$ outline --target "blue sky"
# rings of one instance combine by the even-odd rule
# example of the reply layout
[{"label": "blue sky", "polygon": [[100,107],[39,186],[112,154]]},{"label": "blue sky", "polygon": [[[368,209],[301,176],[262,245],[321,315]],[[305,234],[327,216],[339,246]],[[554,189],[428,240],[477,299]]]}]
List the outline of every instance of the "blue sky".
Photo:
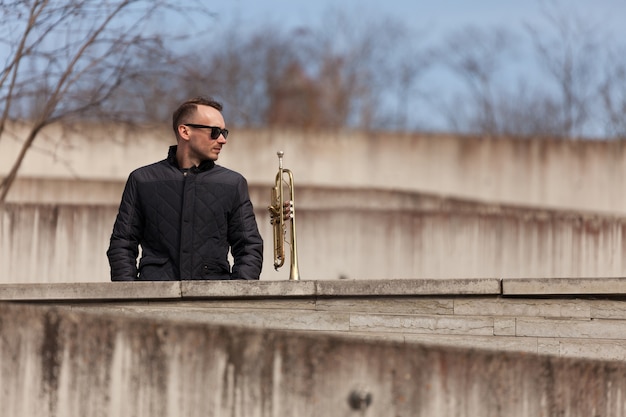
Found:
[{"label": "blue sky", "polygon": [[[214,0],[205,4],[219,14],[219,19],[229,20],[235,18],[245,23],[254,24],[261,21],[271,21],[290,26],[296,26],[318,21],[326,11],[334,9],[353,11],[356,17],[372,18],[378,16],[387,16],[394,17],[418,29],[430,28],[436,31],[446,32],[457,27],[470,24],[483,25],[517,25],[524,22],[531,22],[540,18],[543,7],[555,1],[537,0],[367,0]],[[626,33],[626,0],[561,0],[556,2],[561,7],[579,11],[582,15],[591,17],[607,23],[610,27],[622,33]]]},{"label": "blue sky", "polygon": [[[359,22],[368,23],[378,19],[390,18],[402,23],[419,35],[416,39],[432,44],[442,40],[453,32],[472,26],[484,29],[500,27],[527,34],[524,25],[531,25],[541,33],[554,33],[555,29],[548,26],[546,17],[549,11],[563,11],[597,25],[597,33],[602,33],[626,48],[626,0],[424,0],[212,0],[202,3],[217,16],[214,22],[208,23],[205,17],[197,22],[185,22],[189,25],[198,25],[204,32],[205,25],[208,45],[214,33],[232,28],[234,24],[244,32],[247,28],[252,30],[271,25],[281,29],[283,33],[288,33],[290,29],[309,26],[318,29],[323,26],[324,19],[331,11],[339,11],[345,16],[354,17]],[[530,60],[526,55],[509,61],[510,69],[502,83],[513,85],[521,74],[536,80],[540,89],[542,80],[534,75],[539,72],[536,67],[529,67]],[[457,78],[451,78],[441,70],[428,75],[430,79],[424,84],[438,86],[440,94],[442,86],[453,95],[458,93],[453,84],[462,82]],[[437,129],[443,126],[443,119],[437,120],[429,116],[423,116]],[[411,108],[413,114],[427,114],[427,106]],[[188,26],[178,28],[185,30]]]}]

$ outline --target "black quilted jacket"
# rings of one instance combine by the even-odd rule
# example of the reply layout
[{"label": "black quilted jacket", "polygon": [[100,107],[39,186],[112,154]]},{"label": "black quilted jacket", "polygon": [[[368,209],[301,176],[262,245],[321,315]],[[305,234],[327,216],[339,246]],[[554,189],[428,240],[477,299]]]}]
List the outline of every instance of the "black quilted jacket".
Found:
[{"label": "black quilted jacket", "polygon": [[[245,178],[238,173],[220,166],[209,160],[185,173],[179,169],[175,158],[176,146],[171,146],[167,159],[133,171],[128,178],[114,226],[107,255],[109,259],[112,281],[148,280],[237,279],[259,279],[262,265],[263,242],[258,230]],[[228,259],[229,246],[234,262],[231,270]],[[136,262],[140,244],[142,253],[138,268]]]}]

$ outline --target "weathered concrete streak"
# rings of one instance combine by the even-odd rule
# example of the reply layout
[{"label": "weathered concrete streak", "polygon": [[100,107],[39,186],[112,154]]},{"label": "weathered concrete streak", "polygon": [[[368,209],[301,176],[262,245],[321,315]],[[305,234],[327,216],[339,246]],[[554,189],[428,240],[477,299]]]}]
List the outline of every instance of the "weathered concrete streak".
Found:
[{"label": "weathered concrete streak", "polygon": [[[524,417],[566,415],[572,417],[622,417],[625,411],[626,365],[622,362],[585,361],[517,353],[496,352],[379,340],[367,341],[328,335],[308,335],[147,318],[73,312],[55,307],[0,304],[0,401],[5,415],[52,417],[130,416],[141,417],[249,416],[270,417],[287,415],[300,417],[370,415],[463,417],[490,416]],[[362,412],[350,410],[348,398],[355,389],[372,394],[372,404]]]},{"label": "weathered concrete streak", "polygon": [[[442,205],[433,212],[417,203],[415,210],[395,212],[392,205],[387,211],[366,209],[338,211],[299,209],[298,236],[300,273],[303,280],[315,279],[329,281],[325,286],[330,295],[337,277],[349,280],[408,279],[422,278],[421,286],[432,286],[432,291],[447,291],[436,281],[451,280],[450,285],[459,288],[456,278],[511,278],[503,283],[511,294],[523,291],[523,279],[570,277],[626,277],[626,235],[622,233],[625,223],[623,218],[614,216],[585,216],[562,211],[552,212],[503,208],[491,210],[483,205]],[[0,283],[109,282],[109,265],[105,255],[117,209],[113,206],[95,206],[6,204],[0,207]],[[256,205],[260,231],[265,241],[262,281],[287,280],[289,272],[289,264],[277,273],[272,266],[272,232],[264,205]],[[294,290],[306,295],[312,289],[296,286]],[[589,292],[586,288],[572,287],[571,291]],[[485,291],[491,291],[491,284],[484,280]]]}]

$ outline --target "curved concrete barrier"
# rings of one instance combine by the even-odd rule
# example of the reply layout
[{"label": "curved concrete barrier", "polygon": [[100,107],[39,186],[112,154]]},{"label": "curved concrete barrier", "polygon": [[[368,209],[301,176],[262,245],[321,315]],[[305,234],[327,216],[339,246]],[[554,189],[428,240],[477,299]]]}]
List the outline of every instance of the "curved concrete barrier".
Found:
[{"label": "curved concrete barrier", "polygon": [[487,416],[525,417],[566,415],[573,417],[622,417],[624,413],[623,393],[626,389],[626,364],[619,362],[577,360],[546,356],[440,347],[380,340],[358,340],[334,335],[245,328],[162,318],[93,313],[46,305],[5,304],[0,304],[0,400],[3,415],[50,417],[133,416],[137,417],[252,416],[264,417],[285,416],[313,417],[352,416],[413,416],[464,417]]}]

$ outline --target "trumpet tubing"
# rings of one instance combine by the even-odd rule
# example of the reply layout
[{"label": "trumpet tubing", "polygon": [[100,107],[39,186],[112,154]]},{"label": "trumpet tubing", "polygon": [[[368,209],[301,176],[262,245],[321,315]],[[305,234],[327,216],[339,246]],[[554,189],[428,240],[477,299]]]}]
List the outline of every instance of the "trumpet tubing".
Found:
[{"label": "trumpet tubing", "polygon": [[[290,226],[289,236],[290,254],[290,273],[289,280],[300,280],[297,254],[294,197],[294,185],[292,172],[288,169],[283,168],[283,164],[282,160],[284,153],[280,150],[277,154],[279,161],[279,168],[275,178],[275,185],[271,191],[271,203],[268,209],[270,213],[271,221],[273,228],[274,254],[274,267],[276,271],[285,264],[285,246],[287,235],[287,222]],[[285,201],[285,193],[282,187],[286,184],[288,191],[289,200]],[[285,212],[288,208],[288,216],[286,219]]]}]

